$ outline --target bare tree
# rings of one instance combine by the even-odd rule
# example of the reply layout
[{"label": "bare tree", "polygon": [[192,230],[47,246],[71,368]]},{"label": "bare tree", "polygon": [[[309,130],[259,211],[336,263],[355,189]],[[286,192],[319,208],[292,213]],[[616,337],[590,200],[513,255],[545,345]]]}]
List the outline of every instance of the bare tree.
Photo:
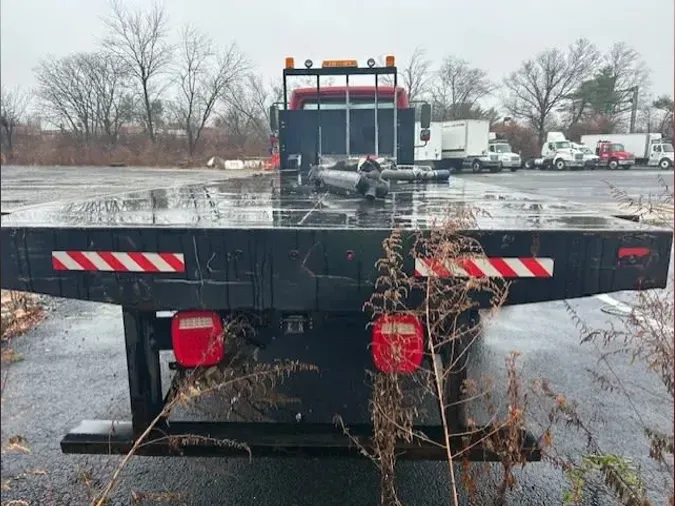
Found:
[{"label": "bare tree", "polygon": [[[399,84],[403,86],[407,93],[410,101],[422,99],[427,92],[429,87],[431,62],[426,56],[426,49],[417,46],[403,67],[398,68]],[[389,76],[382,76],[382,84],[393,85],[393,79]]]},{"label": "bare tree", "polygon": [[492,93],[495,89],[495,85],[488,79],[487,72],[478,68],[471,67],[468,62],[451,55],[445,58],[440,68],[434,77],[431,87],[431,95],[435,119],[440,121],[470,118],[475,117],[478,110],[478,102]]},{"label": "bare tree", "polygon": [[95,57],[84,61],[89,63],[88,68],[91,85],[95,95],[97,131],[106,136],[108,140],[114,143],[117,141],[121,127],[130,120],[137,102],[136,97],[131,91],[128,74],[125,67],[117,57],[108,53],[98,53]]},{"label": "bare tree", "polygon": [[266,143],[270,133],[268,120],[269,108],[273,103],[282,99],[281,85],[275,81],[267,87],[259,75],[250,73],[243,80],[228,90],[224,97],[226,102],[226,108],[218,122],[227,129],[231,136],[234,143],[241,148],[251,142],[256,145],[262,145]]},{"label": "bare tree", "polygon": [[80,53],[57,59],[51,57],[41,61],[36,71],[36,76],[38,84],[38,95],[42,100],[47,110],[47,116],[64,130],[68,130],[88,140],[96,134],[96,101],[89,71],[95,64],[93,60],[96,56],[85,53]]},{"label": "bare tree", "polygon": [[552,120],[555,112],[590,75],[598,60],[598,51],[587,39],[577,39],[565,52],[558,49],[548,49],[538,54],[535,58],[523,62],[520,68],[510,74],[503,82],[508,95],[504,105],[512,116],[525,119],[537,132],[539,143],[543,142],[548,122]]},{"label": "bare tree", "polygon": [[121,127],[129,118],[132,111],[133,99],[129,92],[127,77],[121,64],[114,56],[107,53],[79,53],[58,59],[51,58],[41,61],[35,73],[38,83],[38,95],[42,100],[52,121],[64,128],[88,140],[103,134],[112,142],[116,140]]},{"label": "bare tree", "polygon": [[216,53],[210,39],[191,26],[186,26],[182,33],[179,55],[180,60],[176,69],[176,79],[178,87],[178,94],[174,103],[174,113],[178,122],[187,134],[188,150],[189,157],[193,155],[203,130],[210,118],[218,101],[226,91],[234,86],[248,68],[247,60],[236,45],[232,43],[223,53]]},{"label": "bare tree", "polygon": [[140,10],[129,10],[123,6],[120,0],[111,0],[111,8],[112,12],[105,22],[108,32],[104,42],[105,48],[123,62],[140,87],[145,111],[145,124],[150,140],[154,142],[155,138],[155,124],[153,114],[153,96],[157,90],[153,90],[157,76],[163,72],[171,60],[171,47],[166,41],[168,19],[164,9],[155,3],[149,12],[144,12]]},{"label": "bare tree", "polygon": [[15,130],[16,126],[22,123],[29,103],[29,95],[18,87],[10,90],[4,87],[0,87],[0,124],[2,135],[4,141],[1,145],[6,146],[8,152],[12,151]]}]

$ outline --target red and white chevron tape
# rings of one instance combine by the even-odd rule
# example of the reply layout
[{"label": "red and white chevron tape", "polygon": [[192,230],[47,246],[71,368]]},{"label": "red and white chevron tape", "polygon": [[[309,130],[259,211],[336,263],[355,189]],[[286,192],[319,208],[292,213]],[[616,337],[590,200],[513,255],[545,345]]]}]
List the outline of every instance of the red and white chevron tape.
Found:
[{"label": "red and white chevron tape", "polygon": [[549,278],[553,276],[554,266],[554,260],[550,258],[524,257],[517,258],[493,257],[465,257],[449,263],[427,258],[415,258],[415,277],[465,277],[526,278]]},{"label": "red and white chevron tape", "polygon": [[179,253],[131,252],[87,251],[52,251],[52,267],[58,271],[95,271],[118,272],[185,272],[184,255]]}]

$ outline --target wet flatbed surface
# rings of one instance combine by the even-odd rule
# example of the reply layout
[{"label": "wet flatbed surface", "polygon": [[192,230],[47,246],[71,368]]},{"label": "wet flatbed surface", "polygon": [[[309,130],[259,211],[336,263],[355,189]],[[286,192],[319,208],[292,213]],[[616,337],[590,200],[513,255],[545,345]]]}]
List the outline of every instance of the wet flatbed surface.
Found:
[{"label": "wet flatbed surface", "polygon": [[496,230],[632,230],[649,228],[644,225],[613,217],[580,204],[466,179],[452,177],[448,183],[418,184],[393,184],[385,200],[367,201],[363,196],[311,191],[307,188],[297,189],[281,188],[278,177],[270,174],[220,180],[183,186],[131,192],[20,209],[2,218],[2,227],[98,228],[103,227],[183,227],[232,229],[279,228],[390,229],[394,227],[409,229],[423,229],[470,212],[474,214],[479,229]]}]

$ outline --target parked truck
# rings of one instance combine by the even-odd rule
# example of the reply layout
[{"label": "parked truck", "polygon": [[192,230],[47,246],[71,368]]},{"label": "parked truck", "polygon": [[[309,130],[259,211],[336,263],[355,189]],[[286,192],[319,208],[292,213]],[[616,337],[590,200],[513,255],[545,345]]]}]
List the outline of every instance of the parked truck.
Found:
[{"label": "parked truck", "polygon": [[672,140],[664,138],[660,133],[634,133],[630,134],[605,134],[585,135],[581,136],[581,142],[590,147],[594,147],[600,158],[600,164],[606,166],[611,169],[626,168],[636,164],[657,167],[666,170],[674,167],[674,156]]},{"label": "parked truck", "polygon": [[506,139],[500,138],[497,134],[490,133],[490,138],[488,148],[488,155],[496,154],[498,157],[502,167],[509,168],[513,173],[521,167],[522,161],[519,153],[514,153],[512,148]]},{"label": "parked truck", "polygon": [[566,139],[562,132],[548,132],[546,140],[541,149],[541,157],[527,158],[524,163],[524,168],[528,169],[553,170],[578,169],[584,167],[584,155],[573,148],[572,143]]},{"label": "parked truck", "polygon": [[[485,169],[495,173],[507,167],[514,171],[520,167],[520,163],[514,164],[515,158],[520,156],[513,153],[507,143],[490,144],[489,121],[468,119],[438,122],[432,122],[429,129],[430,138],[426,145],[416,146],[415,159],[417,163],[428,163],[439,169],[450,169],[458,172],[469,167],[474,172],[480,172]],[[419,133],[421,129],[418,123],[416,129]]]},{"label": "parked truck", "polygon": [[594,150],[582,143],[576,143],[572,142],[571,144],[572,148],[583,155],[584,168],[590,169],[592,170],[597,168],[600,162],[600,157],[596,154]]},{"label": "parked truck", "polygon": [[[284,106],[270,121],[279,133],[280,171],[197,184],[140,191],[53,203],[12,212],[2,218],[0,230],[0,283],[2,288],[121,306],[127,367],[130,398],[130,420],[84,420],[63,438],[61,446],[63,453],[114,454],[134,450],[137,455],[345,456],[362,454],[358,444],[372,447],[369,375],[397,374],[412,380],[434,361],[462,357],[452,376],[444,379],[442,407],[427,411],[414,425],[426,438],[410,443],[396,442],[401,458],[446,459],[440,409],[446,414],[454,445],[472,444],[468,457],[477,460],[497,458],[483,442],[485,434],[467,428],[460,405],[462,381],[466,378],[466,343],[453,340],[454,354],[444,348],[438,358],[427,355],[425,322],[402,310],[377,318],[363,307],[377,287],[379,259],[383,257],[383,242],[395,228],[403,232],[403,273],[420,279],[488,277],[510,281],[506,305],[568,299],[618,291],[666,287],[673,232],[616,218],[569,203],[468,180],[442,185],[394,185],[381,202],[369,202],[356,193],[341,194],[317,189],[307,182],[323,150],[343,150],[351,132],[379,132],[364,149],[413,161],[415,110],[401,99],[393,57],[383,66],[358,67],[350,61],[327,61],[319,68],[296,68],[290,57],[283,72]],[[319,371],[297,372],[275,387],[275,399],[296,399],[292,404],[261,402],[247,411],[243,392],[222,390],[217,405],[223,408],[205,420],[165,415],[164,407],[175,399],[174,378],[216,371],[225,379],[266,364],[271,368],[281,358],[315,365]],[[460,230],[480,243],[485,256],[462,258],[462,270],[453,267],[459,259],[426,257],[424,251],[412,256],[412,240],[418,233],[428,235],[443,212],[468,206],[484,209],[477,226]],[[286,81],[297,76],[375,76],[375,84],[362,98],[375,102],[350,115],[343,110],[319,107],[333,96],[332,88],[316,89],[316,108],[288,108]],[[525,432],[520,440],[529,459],[536,460],[541,453],[534,437]],[[478,307],[488,307],[490,298],[477,296],[477,307],[463,311],[462,322],[479,319]],[[395,83],[390,97],[380,96],[376,80],[389,75]],[[222,340],[233,322],[242,322],[236,341]],[[168,369],[160,358],[160,351],[171,355]],[[400,303],[412,307],[416,302],[407,294]],[[334,423],[339,415],[349,434]],[[388,102],[392,107],[379,109],[374,105]]]}]

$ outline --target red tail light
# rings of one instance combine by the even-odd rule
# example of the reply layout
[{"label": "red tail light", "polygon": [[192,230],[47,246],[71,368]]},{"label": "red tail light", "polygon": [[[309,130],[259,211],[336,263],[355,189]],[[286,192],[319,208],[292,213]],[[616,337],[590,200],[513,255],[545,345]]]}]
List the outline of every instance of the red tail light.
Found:
[{"label": "red tail light", "polygon": [[382,316],[375,321],[372,337],[372,353],[374,364],[379,371],[387,373],[411,373],[418,369],[422,362],[423,356],[423,328],[419,320],[413,315],[397,315],[395,316]]},{"label": "red tail light", "polygon": [[216,312],[208,311],[186,311],[176,313],[172,318],[171,332],[173,349],[176,360],[182,367],[212,366],[220,362],[224,357],[223,334],[223,327],[222,320]]}]

